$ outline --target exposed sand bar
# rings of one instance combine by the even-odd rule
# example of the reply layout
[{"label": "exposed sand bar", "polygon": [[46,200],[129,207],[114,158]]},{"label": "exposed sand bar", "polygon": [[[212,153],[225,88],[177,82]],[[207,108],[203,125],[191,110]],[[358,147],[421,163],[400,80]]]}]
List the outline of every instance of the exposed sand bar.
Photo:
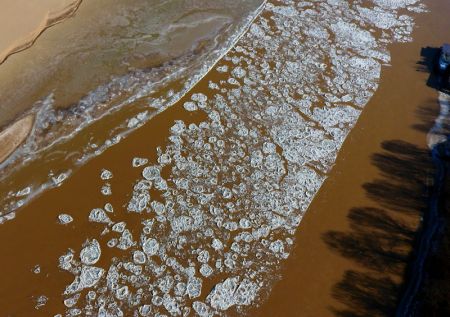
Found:
[{"label": "exposed sand bar", "polygon": [[81,0],[42,0],[38,1],[20,0],[2,0],[0,14],[0,64],[4,62],[10,55],[18,52],[30,47],[44,30],[49,27],[64,20],[64,19],[73,15],[81,3]]},{"label": "exposed sand bar", "polygon": [[17,121],[13,124],[5,129],[0,133],[0,163],[4,161],[20,144],[22,144],[28,135],[32,128],[34,119],[34,115],[29,115]]}]

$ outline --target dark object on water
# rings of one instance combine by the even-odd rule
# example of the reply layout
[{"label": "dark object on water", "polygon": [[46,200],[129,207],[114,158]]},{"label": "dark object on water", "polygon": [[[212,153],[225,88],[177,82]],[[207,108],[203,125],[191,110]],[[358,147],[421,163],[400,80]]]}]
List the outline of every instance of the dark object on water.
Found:
[{"label": "dark object on water", "polygon": [[439,58],[437,65],[438,72],[439,76],[441,89],[445,89],[448,88],[449,84],[450,74],[450,44],[444,44],[441,49],[440,51]]}]

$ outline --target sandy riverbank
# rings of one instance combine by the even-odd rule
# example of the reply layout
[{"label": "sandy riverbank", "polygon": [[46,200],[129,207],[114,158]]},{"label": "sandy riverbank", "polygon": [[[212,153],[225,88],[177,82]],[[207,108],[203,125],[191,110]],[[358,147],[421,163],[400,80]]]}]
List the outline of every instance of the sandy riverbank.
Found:
[{"label": "sandy riverbank", "polygon": [[[56,24],[73,15],[81,4],[81,0],[45,0],[37,2],[24,0],[6,0],[1,3],[0,18],[0,66],[11,55],[29,48],[46,29]],[[17,121],[0,131],[0,163],[7,159],[10,154],[26,139],[32,128],[34,119],[34,115],[29,115]]]},{"label": "sandy riverbank", "polygon": [[22,144],[31,131],[33,125],[34,117],[33,115],[29,115],[17,121],[13,124],[0,132],[0,163],[7,159],[10,154],[21,144]]},{"label": "sandy riverbank", "polygon": [[7,0],[1,2],[0,19],[0,65],[11,55],[30,47],[44,30],[49,27],[56,24],[73,15],[81,3],[81,0],[43,0],[39,1],[15,0]]}]

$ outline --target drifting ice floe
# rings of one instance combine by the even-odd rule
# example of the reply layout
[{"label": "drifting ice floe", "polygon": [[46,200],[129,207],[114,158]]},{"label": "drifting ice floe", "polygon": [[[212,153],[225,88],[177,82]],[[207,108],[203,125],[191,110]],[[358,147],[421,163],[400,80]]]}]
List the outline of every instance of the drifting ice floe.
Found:
[{"label": "drifting ice floe", "polygon": [[73,217],[67,214],[60,214],[58,217],[58,222],[61,224],[65,224],[63,225],[71,223],[73,221]]}]

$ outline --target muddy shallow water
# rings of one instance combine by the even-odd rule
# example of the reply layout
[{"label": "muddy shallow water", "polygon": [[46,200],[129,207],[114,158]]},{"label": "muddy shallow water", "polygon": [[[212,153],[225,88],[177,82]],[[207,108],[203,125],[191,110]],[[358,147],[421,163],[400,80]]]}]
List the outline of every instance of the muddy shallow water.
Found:
[{"label": "muddy shallow water", "polygon": [[[371,154],[380,150],[380,142],[387,141],[378,160],[382,162],[406,148],[409,152],[400,155],[420,156],[423,167],[427,165],[421,139],[424,132],[410,128],[418,121],[412,96],[402,98],[408,87],[395,88],[391,80],[406,77],[417,90],[417,96],[432,95],[432,90],[422,86],[426,73],[415,73],[416,49],[423,41],[392,46],[388,43],[410,41],[414,19],[418,19],[421,33],[429,18],[415,1],[359,3],[270,1],[244,36],[186,96],[149,121],[149,114],[137,114],[161,96],[166,101],[184,86],[181,79],[161,88],[149,98],[136,98],[137,109],[123,110],[120,118],[112,116],[80,133],[78,139],[49,150],[41,160],[15,172],[1,187],[5,192],[16,182],[25,184],[30,175],[48,170],[57,188],[46,191],[15,212],[15,218],[1,225],[0,238],[6,242],[1,249],[6,261],[2,263],[0,308],[10,316],[95,315],[99,313],[130,316],[165,314],[238,314],[310,316],[326,316],[334,310],[346,309],[345,295],[331,291],[345,271],[358,268],[352,258],[353,237],[359,238],[366,232],[342,232],[358,225],[346,223],[346,213],[351,207],[368,206],[358,210],[348,219],[368,222],[360,216],[378,216],[388,222],[390,215],[372,203],[374,196],[366,196],[367,187],[374,193],[396,187],[390,184],[359,187],[377,175],[383,176],[394,172],[373,166]],[[127,117],[126,127],[141,126],[121,141],[113,139],[84,165],[80,163],[65,180],[66,162],[79,155],[72,147],[105,134],[105,128],[119,125]],[[402,215],[404,244],[390,245],[403,258],[418,220],[418,205],[399,206],[406,210]],[[403,266],[400,260],[387,277],[399,284]],[[359,278],[366,283],[365,272],[347,275],[347,284]],[[426,168],[410,190],[419,189],[426,178]],[[332,170],[336,156],[351,129],[350,134]],[[410,58],[398,61],[397,57],[405,52]],[[10,195],[19,198],[27,195],[26,191]],[[328,176],[317,198],[312,199]],[[392,68],[381,66],[391,62]]]}]

